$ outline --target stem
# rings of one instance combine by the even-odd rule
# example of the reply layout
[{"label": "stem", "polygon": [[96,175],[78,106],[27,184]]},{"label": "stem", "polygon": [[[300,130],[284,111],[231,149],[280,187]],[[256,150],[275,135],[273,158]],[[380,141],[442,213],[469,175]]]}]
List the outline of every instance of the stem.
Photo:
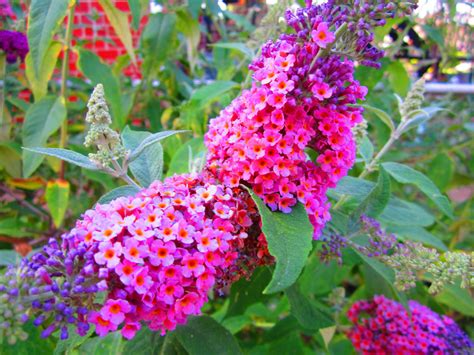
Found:
[{"label": "stem", "polygon": [[117,173],[117,176],[126,182],[130,185],[139,188],[137,189],[141,189],[141,186],[136,183],[127,173],[127,172],[128,171],[121,167],[115,159],[113,159],[112,162],[113,167],[115,168],[115,172]]},{"label": "stem", "polygon": [[4,104],[6,92],[6,54],[4,53],[0,53],[0,108],[0,137],[3,141],[3,134],[4,126],[6,126],[6,123],[4,121]]},{"label": "stem", "polygon": [[[71,44],[73,24],[74,13],[75,5],[72,5],[68,11],[68,16],[64,47],[64,55],[62,64],[61,77],[61,83],[60,94],[66,102],[67,81],[69,65],[69,55]],[[67,143],[67,136],[68,122],[66,117],[63,122],[60,129],[60,140],[59,147],[64,148]],[[61,161],[59,176],[60,179],[64,179],[65,167],[65,162]]]},{"label": "stem", "polygon": [[16,200],[18,204],[28,209],[32,212],[37,215],[41,218],[46,220],[49,221],[50,219],[49,215],[45,212],[39,209],[27,201],[15,195],[9,188],[5,186],[0,184],[0,191],[1,191],[10,196]]}]

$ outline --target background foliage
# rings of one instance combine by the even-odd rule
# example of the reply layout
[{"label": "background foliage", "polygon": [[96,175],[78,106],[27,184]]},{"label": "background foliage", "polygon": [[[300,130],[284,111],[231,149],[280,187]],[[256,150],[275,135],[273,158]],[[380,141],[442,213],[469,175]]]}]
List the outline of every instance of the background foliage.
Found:
[{"label": "background foliage", "polygon": [[[200,168],[205,154],[202,137],[209,121],[249,83],[247,66],[261,44],[280,30],[278,4],[257,31],[252,10],[246,16],[222,9],[213,1],[180,3],[163,2],[164,11],[150,14],[145,0],[129,0],[133,22],[109,0],[99,1],[128,53],[109,66],[77,40],[72,46],[72,15],[77,4],[72,0],[32,0],[25,13],[16,2],[17,26],[21,28],[27,19],[30,51],[24,65],[7,65],[3,89],[5,102],[0,129],[0,265],[8,265],[27,255],[50,237],[57,237],[102,196],[104,202],[130,188],[108,175],[25,150],[20,147],[49,147],[66,148],[82,154],[89,153],[84,147],[86,102],[93,86],[102,82],[116,129],[122,130],[125,143],[134,149],[148,134],[140,131],[188,130],[152,144],[145,153],[152,157],[129,167],[135,178],[144,186],[156,179]],[[329,196],[334,199],[333,218],[325,233],[346,232],[353,216],[368,213],[380,220],[385,228],[402,240],[417,241],[440,250],[472,250],[472,206],[474,163],[472,155],[473,95],[426,95],[425,111],[382,158],[382,168],[375,172],[366,168],[388,140],[401,120],[396,95],[403,97],[408,93],[413,77],[423,74],[436,80],[467,79],[456,68],[472,46],[461,33],[472,33],[472,27],[459,22],[455,1],[446,1],[439,11],[430,16],[393,20],[377,31],[377,41],[386,45],[387,55],[380,70],[363,67],[357,68],[357,79],[369,88],[365,117],[368,122],[368,134],[360,141],[358,164]],[[393,288],[394,272],[387,266],[350,248],[344,251],[342,266],[333,261],[326,264],[319,260],[320,242],[310,242],[311,226],[294,221],[304,212],[296,209],[291,217],[272,214],[259,204],[270,251],[278,261],[274,272],[268,268],[259,268],[249,280],[240,280],[232,286],[227,297],[216,297],[205,308],[206,315],[194,318],[165,337],[144,330],[131,342],[123,341],[118,333],[102,338],[73,336],[68,341],[38,340],[38,329],[29,326],[30,339],[26,342],[0,348],[3,354],[142,353],[167,353],[215,354],[240,353],[259,354],[352,353],[352,346],[341,330],[348,322],[344,314],[351,302],[381,293],[400,300],[417,299],[438,312],[452,316],[472,335],[474,310],[470,292],[452,284],[435,296],[428,295],[426,281],[404,294]],[[133,46],[131,32],[145,15],[149,17],[137,46]],[[123,74],[125,68],[139,62],[142,80],[138,83]],[[68,55],[77,55],[81,77],[68,76]],[[291,269],[281,270],[282,260],[290,260]],[[26,89],[33,94],[26,100],[22,99]]]}]

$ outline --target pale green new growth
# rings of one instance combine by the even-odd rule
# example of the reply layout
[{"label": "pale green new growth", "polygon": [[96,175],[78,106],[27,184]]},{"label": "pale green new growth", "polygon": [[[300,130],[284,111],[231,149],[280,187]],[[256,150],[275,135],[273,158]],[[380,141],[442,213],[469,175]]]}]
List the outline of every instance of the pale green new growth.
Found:
[{"label": "pale green new growth", "polygon": [[357,124],[351,129],[356,141],[358,145],[362,140],[363,138],[367,136],[367,131],[368,125],[366,120],[364,119],[359,123]]},{"label": "pale green new growth", "polygon": [[406,98],[403,102],[399,104],[399,109],[402,119],[402,121],[407,119],[411,116],[419,111],[424,101],[425,83],[425,79],[420,79],[414,83],[411,89],[408,93]]},{"label": "pale green new growth", "polygon": [[97,152],[89,154],[89,159],[101,168],[105,168],[119,159],[126,158],[127,152],[122,144],[120,136],[117,132],[109,127],[112,122],[107,103],[105,99],[104,90],[102,84],[98,84],[94,90],[87,105],[88,109],[86,117],[86,121],[90,124],[90,128],[85,139],[85,147],[97,146]]},{"label": "pale green new growth", "polygon": [[428,291],[433,294],[440,292],[444,286],[455,283],[459,278],[461,281],[461,287],[465,288],[474,287],[474,254],[470,254],[462,252],[447,252],[443,254],[439,254],[435,249],[426,248],[421,243],[405,242],[404,244],[400,244],[393,255],[381,257],[383,261],[395,270],[396,278],[395,286],[403,291],[415,287],[415,283],[426,274],[430,274],[431,285]]}]

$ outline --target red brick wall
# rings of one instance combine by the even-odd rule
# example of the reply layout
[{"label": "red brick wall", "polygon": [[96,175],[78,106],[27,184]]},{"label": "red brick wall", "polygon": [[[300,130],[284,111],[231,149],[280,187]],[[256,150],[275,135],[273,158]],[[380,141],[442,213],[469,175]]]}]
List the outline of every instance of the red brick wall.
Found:
[{"label": "red brick wall", "polygon": [[[79,43],[88,49],[94,52],[102,58],[102,60],[109,64],[113,64],[119,56],[126,53],[125,49],[113,28],[110,24],[98,1],[94,0],[79,0],[75,8],[73,38],[73,44]],[[128,1],[120,0],[114,0],[115,6],[120,10],[129,13],[129,23],[131,23],[131,16]],[[138,45],[141,30],[147,21],[146,17],[142,19],[139,31],[132,30],[132,36],[135,49]],[[77,55],[71,52],[70,69],[71,75],[76,76],[80,75],[76,64],[77,60]],[[140,69],[132,65],[125,69],[125,74],[133,78],[140,78]]]}]

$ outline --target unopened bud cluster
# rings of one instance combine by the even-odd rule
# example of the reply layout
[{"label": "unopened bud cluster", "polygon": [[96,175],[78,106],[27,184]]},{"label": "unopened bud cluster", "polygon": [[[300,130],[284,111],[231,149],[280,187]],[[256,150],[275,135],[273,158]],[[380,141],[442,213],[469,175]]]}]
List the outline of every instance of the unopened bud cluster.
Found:
[{"label": "unopened bud cluster", "polygon": [[424,101],[425,82],[422,78],[414,83],[411,89],[408,93],[406,98],[399,106],[399,110],[403,121],[409,118],[418,111],[419,111]]},{"label": "unopened bud cluster", "polygon": [[110,127],[112,122],[107,103],[105,99],[103,84],[98,84],[95,88],[87,105],[88,109],[86,121],[91,125],[84,143],[86,147],[97,146],[97,152],[89,154],[89,159],[103,169],[113,162],[126,157],[127,152],[123,146],[121,140],[120,135]]}]

